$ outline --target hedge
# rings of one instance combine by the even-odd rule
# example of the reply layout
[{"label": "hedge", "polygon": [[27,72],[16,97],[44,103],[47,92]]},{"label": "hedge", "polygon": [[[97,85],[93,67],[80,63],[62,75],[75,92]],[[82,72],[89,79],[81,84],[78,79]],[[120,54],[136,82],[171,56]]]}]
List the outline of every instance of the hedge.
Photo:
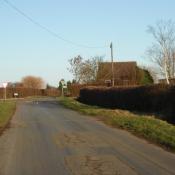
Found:
[{"label": "hedge", "polygon": [[[7,98],[12,98],[14,97],[14,93],[18,93],[19,96],[17,97],[22,98],[30,96],[51,96],[55,97],[60,96],[61,93],[60,92],[58,89],[39,89],[23,88],[7,88],[6,90],[6,94]],[[0,88],[0,99],[3,99],[4,97],[4,89],[2,88]]]},{"label": "hedge", "polygon": [[141,86],[137,87],[119,88],[107,88],[89,87],[81,89],[80,92],[79,101],[84,103],[86,104],[99,106],[113,109],[114,108],[124,109],[133,111],[159,114],[158,116],[162,119],[167,121],[171,123],[175,123],[175,86],[161,85],[154,85],[150,86]]}]

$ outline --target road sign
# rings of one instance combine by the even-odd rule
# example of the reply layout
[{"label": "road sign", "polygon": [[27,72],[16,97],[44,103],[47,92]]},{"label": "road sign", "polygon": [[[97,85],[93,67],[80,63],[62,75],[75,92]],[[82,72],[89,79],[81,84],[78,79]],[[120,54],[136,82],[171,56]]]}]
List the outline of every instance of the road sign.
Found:
[{"label": "road sign", "polygon": [[8,84],[9,83],[6,82],[2,83],[3,87],[6,88]]},{"label": "road sign", "polygon": [[61,80],[61,84],[64,85],[65,83],[65,81],[63,80]]},{"label": "road sign", "polygon": [[15,98],[19,96],[19,94],[18,93],[14,93],[14,96]]}]

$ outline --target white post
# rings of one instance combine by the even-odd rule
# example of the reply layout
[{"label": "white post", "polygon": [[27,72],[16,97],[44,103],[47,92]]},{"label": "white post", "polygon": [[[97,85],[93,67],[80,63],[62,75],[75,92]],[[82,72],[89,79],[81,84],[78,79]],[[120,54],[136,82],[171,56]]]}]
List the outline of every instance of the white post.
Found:
[{"label": "white post", "polygon": [[62,88],[62,95],[64,98],[64,86],[65,82],[62,78],[61,82]]},{"label": "white post", "polygon": [[63,84],[62,87],[62,95],[64,98],[64,93]]},{"label": "white post", "polygon": [[5,82],[3,83],[4,91],[4,102],[6,99],[6,88],[8,84],[9,83]]},{"label": "white post", "polygon": [[4,89],[4,101],[6,101],[6,86]]}]

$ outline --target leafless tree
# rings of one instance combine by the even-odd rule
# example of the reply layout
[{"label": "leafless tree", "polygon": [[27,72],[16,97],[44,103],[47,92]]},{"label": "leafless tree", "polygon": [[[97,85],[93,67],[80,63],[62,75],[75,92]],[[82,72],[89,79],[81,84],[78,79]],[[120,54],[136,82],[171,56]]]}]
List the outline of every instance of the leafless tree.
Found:
[{"label": "leafless tree", "polygon": [[147,52],[152,61],[159,67],[160,71],[165,78],[166,78],[167,84],[169,84],[169,80],[170,78],[174,78],[174,62],[175,40],[175,25],[171,20],[165,21],[161,20],[157,22],[155,26],[149,26],[148,28],[148,32],[154,37],[155,41],[152,45],[148,50]]},{"label": "leafless tree", "polygon": [[77,56],[72,59],[69,60],[70,66],[70,68],[68,69],[73,75],[76,82],[81,83],[91,83],[95,81],[96,81],[98,68],[99,62],[102,62],[103,60],[104,59],[100,56],[92,57],[94,58],[84,60],[81,56]]},{"label": "leafless tree", "polygon": [[37,89],[41,89],[44,88],[44,82],[42,78],[40,77],[31,76],[27,76],[21,79],[23,80],[21,81],[24,87],[29,88]]},{"label": "leafless tree", "polygon": [[68,68],[69,72],[73,74],[74,78],[76,81],[77,82],[79,83],[81,79],[81,70],[83,59],[79,54],[78,56],[73,58],[69,60],[70,66],[70,68]]}]

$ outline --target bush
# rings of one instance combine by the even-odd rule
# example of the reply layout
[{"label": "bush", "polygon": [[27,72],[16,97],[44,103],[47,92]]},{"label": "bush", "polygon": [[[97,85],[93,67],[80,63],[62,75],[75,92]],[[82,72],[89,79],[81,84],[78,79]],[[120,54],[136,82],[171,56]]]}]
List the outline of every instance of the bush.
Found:
[{"label": "bush", "polygon": [[140,68],[137,68],[137,83],[140,85],[150,85],[154,83],[154,82],[153,78],[148,70]]},{"label": "bush", "polygon": [[171,123],[175,123],[175,86],[161,85],[154,85],[150,86],[145,86],[122,88],[102,88],[94,87],[84,88],[80,90],[80,94],[79,101],[80,101],[87,104],[101,106],[101,107],[112,108],[126,109],[127,110],[142,112],[156,113],[163,114],[163,119]]}]

